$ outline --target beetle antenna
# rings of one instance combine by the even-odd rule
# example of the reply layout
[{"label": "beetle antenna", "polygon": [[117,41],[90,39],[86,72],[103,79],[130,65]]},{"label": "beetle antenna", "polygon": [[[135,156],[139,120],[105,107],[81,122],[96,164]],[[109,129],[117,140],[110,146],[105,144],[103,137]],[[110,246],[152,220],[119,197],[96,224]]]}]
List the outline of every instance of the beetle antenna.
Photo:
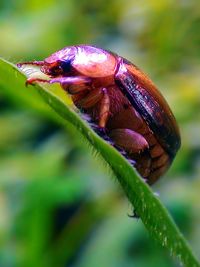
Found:
[{"label": "beetle antenna", "polygon": [[28,65],[43,66],[44,65],[44,61],[26,61],[28,62],[23,62],[17,63],[17,66],[20,67],[23,65]]}]

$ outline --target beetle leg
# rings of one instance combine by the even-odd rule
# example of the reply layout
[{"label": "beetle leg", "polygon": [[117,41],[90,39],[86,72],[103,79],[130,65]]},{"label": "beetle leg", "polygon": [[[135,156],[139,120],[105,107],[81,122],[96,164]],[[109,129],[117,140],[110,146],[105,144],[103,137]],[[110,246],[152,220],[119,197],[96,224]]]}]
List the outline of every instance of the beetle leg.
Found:
[{"label": "beetle leg", "polygon": [[94,106],[101,100],[103,96],[102,92],[102,88],[98,88],[100,89],[95,89],[90,92],[85,96],[76,102],[77,107],[80,108],[87,109]]},{"label": "beetle leg", "polygon": [[64,85],[67,84],[80,84],[87,83],[91,80],[86,77],[81,76],[77,76],[75,77],[63,77],[53,78],[49,80],[47,79],[45,79],[33,77],[28,78],[26,82],[26,85],[35,83],[36,82],[40,82],[52,84],[55,83],[59,83]]},{"label": "beetle leg", "polygon": [[35,83],[36,82],[50,83],[49,82],[49,80],[42,79],[42,78],[31,77],[27,79],[25,85],[26,83],[26,86],[30,84],[31,85]]},{"label": "beetle leg", "polygon": [[68,93],[72,95],[76,95],[81,93],[85,91],[85,92],[87,91],[91,91],[91,86],[89,86],[85,84],[81,84],[77,85],[76,83],[76,85],[72,84],[72,85],[63,86],[63,87]]},{"label": "beetle leg", "polygon": [[44,61],[29,61],[27,62],[23,62],[17,63],[17,67],[21,67],[23,65],[30,65],[39,66],[43,66],[44,65]]},{"label": "beetle leg", "polygon": [[115,146],[119,147],[125,150],[125,151],[128,155],[132,159],[136,161],[134,164],[137,170],[143,178],[148,178],[151,171],[150,167],[151,165],[151,159],[149,156],[149,147],[148,143],[144,137],[140,134],[132,130],[128,129],[114,129],[109,133],[109,137],[114,141]]},{"label": "beetle leg", "polygon": [[83,84],[88,83],[92,80],[91,79],[83,76],[78,76],[74,77],[60,77],[51,79],[49,83],[51,84],[53,83],[68,84]]},{"label": "beetle leg", "polygon": [[101,128],[105,128],[107,120],[108,120],[110,113],[110,99],[106,88],[103,88],[102,92],[103,94],[103,96],[101,100],[100,108],[99,121],[99,125]]},{"label": "beetle leg", "polygon": [[85,96],[76,102],[77,107],[84,108],[82,109],[87,109],[94,106],[99,102],[100,102],[99,119],[99,124],[98,122],[99,127],[104,128],[108,119],[110,112],[110,99],[106,88],[97,88],[99,89],[95,89],[90,92]]},{"label": "beetle leg", "polygon": [[109,135],[114,142],[116,146],[120,146],[119,147],[124,149],[127,152],[131,154],[140,153],[149,148],[149,146],[145,138],[140,134],[132,130],[128,129],[113,129],[109,134]]}]

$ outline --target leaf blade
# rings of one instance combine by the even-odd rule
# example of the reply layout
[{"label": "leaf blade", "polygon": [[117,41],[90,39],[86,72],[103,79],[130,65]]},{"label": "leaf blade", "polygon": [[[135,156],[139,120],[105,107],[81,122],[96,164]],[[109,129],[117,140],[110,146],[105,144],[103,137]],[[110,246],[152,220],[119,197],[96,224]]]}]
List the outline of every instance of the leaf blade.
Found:
[{"label": "leaf blade", "polygon": [[[141,218],[145,226],[154,239],[158,241],[162,246],[167,248],[171,254],[175,256],[187,267],[196,267],[200,266],[189,245],[177,227],[170,215],[157,196],[155,196],[152,190],[136,172],[126,159],[114,148],[95,133],[85,121],[76,113],[60,98],[47,89],[38,84],[33,87],[38,91],[46,102],[63,118],[72,124],[87,140],[108,164],[112,170],[128,198],[135,208],[137,213]],[[13,65],[2,59],[0,61],[0,69],[2,74],[0,78],[0,85],[5,86],[17,86],[23,89],[26,80],[26,76]]]}]

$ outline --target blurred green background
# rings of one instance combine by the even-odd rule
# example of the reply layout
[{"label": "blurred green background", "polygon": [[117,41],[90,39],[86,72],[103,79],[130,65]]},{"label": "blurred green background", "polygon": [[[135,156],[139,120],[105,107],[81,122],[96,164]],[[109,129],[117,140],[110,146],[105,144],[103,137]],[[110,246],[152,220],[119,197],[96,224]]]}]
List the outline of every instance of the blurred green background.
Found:
[{"label": "blurred green background", "polygon": [[[77,131],[57,117],[47,106],[43,109],[43,102],[39,96],[33,97],[28,88],[22,94],[13,88],[9,92],[1,88],[0,93],[0,267],[47,267],[62,267],[66,266],[81,267],[122,267],[162,267],[180,266],[170,256],[151,239],[140,220],[133,219],[128,217],[132,210],[121,189],[106,166],[93,152]],[[117,0],[103,1],[75,0],[59,0],[28,1],[0,0],[0,55],[14,63],[26,60],[41,60],[57,50],[65,46],[83,43],[92,44],[112,50],[132,61],[150,75],[168,101],[179,123],[182,137],[182,147],[169,172],[153,186],[153,190],[159,193],[161,199],[167,207],[199,258],[200,256],[200,97],[200,2],[183,0],[175,1],[166,0],[140,1],[131,0],[127,1]]]}]

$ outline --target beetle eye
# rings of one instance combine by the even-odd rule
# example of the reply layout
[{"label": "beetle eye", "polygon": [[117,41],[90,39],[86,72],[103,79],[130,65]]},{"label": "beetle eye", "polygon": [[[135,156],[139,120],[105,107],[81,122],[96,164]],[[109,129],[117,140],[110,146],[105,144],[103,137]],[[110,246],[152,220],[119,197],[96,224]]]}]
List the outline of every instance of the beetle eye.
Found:
[{"label": "beetle eye", "polygon": [[70,72],[72,65],[71,66],[71,61],[69,58],[68,60],[62,61],[60,61],[60,66],[65,74],[66,71],[66,73],[69,72]]}]

